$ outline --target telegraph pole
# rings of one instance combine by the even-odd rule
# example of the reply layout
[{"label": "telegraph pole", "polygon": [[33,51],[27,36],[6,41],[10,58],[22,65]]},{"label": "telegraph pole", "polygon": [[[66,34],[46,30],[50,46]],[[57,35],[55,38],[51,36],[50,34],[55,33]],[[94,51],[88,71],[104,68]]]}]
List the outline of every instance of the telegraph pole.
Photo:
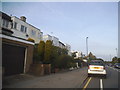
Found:
[{"label": "telegraph pole", "polygon": [[86,54],[88,57],[88,37],[86,37]]}]

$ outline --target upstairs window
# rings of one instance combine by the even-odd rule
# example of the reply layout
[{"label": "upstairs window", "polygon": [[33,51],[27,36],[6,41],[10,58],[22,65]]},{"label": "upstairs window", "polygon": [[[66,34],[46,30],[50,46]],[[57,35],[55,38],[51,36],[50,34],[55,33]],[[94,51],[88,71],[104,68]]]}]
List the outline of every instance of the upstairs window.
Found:
[{"label": "upstairs window", "polygon": [[39,32],[38,34],[38,38],[42,37],[41,36]]},{"label": "upstairs window", "polygon": [[21,32],[22,32],[26,33],[27,29],[28,28],[22,25],[21,26]]},{"label": "upstairs window", "polygon": [[36,35],[36,31],[32,30],[31,29],[31,33],[34,37]]},{"label": "upstairs window", "polygon": [[42,39],[43,34],[42,33],[38,33],[38,38]]},{"label": "upstairs window", "polygon": [[3,19],[3,27],[4,27],[8,28],[9,24],[9,21]]},{"label": "upstairs window", "polygon": [[14,23],[13,26],[14,24],[13,28],[16,29],[17,29],[17,23],[15,21]]}]

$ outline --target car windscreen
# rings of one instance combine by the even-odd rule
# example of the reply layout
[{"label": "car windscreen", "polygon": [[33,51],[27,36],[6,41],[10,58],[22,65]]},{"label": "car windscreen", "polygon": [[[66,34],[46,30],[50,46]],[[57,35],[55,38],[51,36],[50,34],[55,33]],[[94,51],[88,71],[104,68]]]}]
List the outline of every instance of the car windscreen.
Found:
[{"label": "car windscreen", "polygon": [[90,62],[89,65],[100,65],[104,66],[104,63],[99,61],[95,61],[97,62],[94,61],[92,62]]}]

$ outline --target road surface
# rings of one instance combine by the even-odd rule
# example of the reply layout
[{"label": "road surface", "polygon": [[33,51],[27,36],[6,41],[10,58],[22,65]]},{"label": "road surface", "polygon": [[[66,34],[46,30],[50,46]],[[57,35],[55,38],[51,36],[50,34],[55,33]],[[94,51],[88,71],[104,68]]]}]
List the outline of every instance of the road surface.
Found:
[{"label": "road surface", "polygon": [[45,76],[39,77],[35,77],[31,79],[30,78],[27,80],[21,80],[13,83],[7,84],[9,85],[4,85],[3,88],[82,88],[84,90],[88,88],[100,88],[98,89],[102,90],[106,88],[114,88],[114,90],[115,90],[115,87],[118,90],[118,88],[120,85],[118,83],[118,75],[120,72],[120,70],[118,69],[117,69],[110,67],[106,66],[107,74],[107,78],[104,78],[100,76],[87,77],[87,67],[82,68],[75,70],[61,73],[53,74]]},{"label": "road surface", "polygon": [[82,88],[84,88],[84,90],[87,88],[100,88],[98,89],[103,90],[107,88],[115,88],[113,89],[115,90],[115,89],[118,90],[119,87],[119,90],[120,90],[119,80],[118,82],[119,78],[118,77],[120,73],[120,70],[112,67],[106,66],[107,73],[107,77],[105,78],[101,76],[94,76],[88,77],[81,87]]}]

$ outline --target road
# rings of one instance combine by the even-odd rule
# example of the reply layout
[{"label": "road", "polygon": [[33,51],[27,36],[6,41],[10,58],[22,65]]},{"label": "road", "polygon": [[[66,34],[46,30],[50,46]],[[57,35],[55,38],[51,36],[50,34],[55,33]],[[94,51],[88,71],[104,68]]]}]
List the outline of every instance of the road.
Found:
[{"label": "road", "polygon": [[104,78],[101,76],[92,76],[87,78],[85,83],[80,87],[85,89],[84,90],[87,88],[98,88],[102,90],[108,88],[115,88],[113,89],[115,90],[115,89],[118,90],[118,87],[120,90],[120,86],[118,80],[120,79],[118,77],[120,73],[120,70],[112,67],[106,66],[107,73],[107,77],[105,78]]},{"label": "road", "polygon": [[[82,88],[84,90],[88,88],[98,88],[102,90],[106,88],[117,88],[117,90],[120,85],[118,85],[118,73],[120,73],[120,70],[110,67],[107,66],[106,68],[107,72],[107,78],[104,78],[100,76],[87,77],[87,67],[81,68],[76,70],[60,73],[48,75],[47,76],[37,77],[27,80],[22,80],[12,83],[8,85],[4,85],[4,88]],[[9,81],[11,81],[10,79]]]},{"label": "road", "polygon": [[7,85],[3,85],[3,88],[79,88],[80,86],[87,77],[87,67],[82,68],[71,71],[64,72],[48,75],[39,77],[35,77],[31,79],[30,78],[27,80],[14,80],[14,77],[10,79],[8,79],[9,83],[9,85],[7,82]]}]

